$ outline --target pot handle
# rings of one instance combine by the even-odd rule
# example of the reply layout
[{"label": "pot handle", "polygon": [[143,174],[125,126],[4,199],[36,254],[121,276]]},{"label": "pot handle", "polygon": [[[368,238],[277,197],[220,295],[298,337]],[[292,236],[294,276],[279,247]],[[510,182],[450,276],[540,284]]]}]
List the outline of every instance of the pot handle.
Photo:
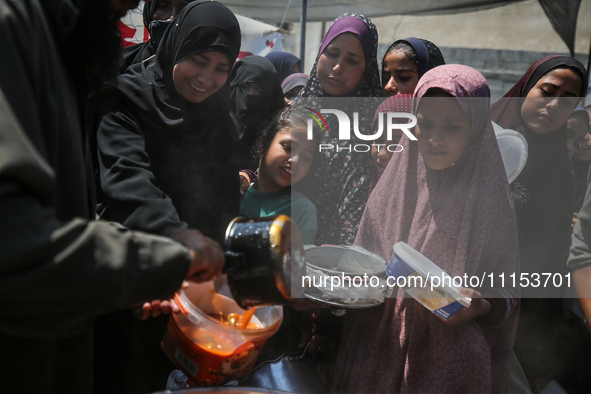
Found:
[{"label": "pot handle", "polygon": [[232,273],[241,270],[246,267],[246,259],[243,253],[230,251],[224,251],[225,260],[225,264],[222,271],[225,274]]}]

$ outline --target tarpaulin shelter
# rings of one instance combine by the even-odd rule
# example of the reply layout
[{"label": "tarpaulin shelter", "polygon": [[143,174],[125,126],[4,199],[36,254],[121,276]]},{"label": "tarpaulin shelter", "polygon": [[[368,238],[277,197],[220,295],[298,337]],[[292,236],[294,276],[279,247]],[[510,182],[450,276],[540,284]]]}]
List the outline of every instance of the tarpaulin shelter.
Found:
[{"label": "tarpaulin shelter", "polygon": [[[316,21],[330,21],[342,13],[354,11],[370,17],[376,17],[392,15],[432,15],[468,12],[499,7],[524,1],[525,0],[417,0],[409,1],[393,0],[387,1],[379,0],[252,0],[220,0],[235,13],[271,23],[286,22],[302,22],[302,35],[305,36],[305,23]],[[568,47],[573,56],[577,17],[581,0],[538,0],[553,27]],[[300,56],[303,61],[304,51],[302,47]],[[305,42],[304,36],[300,42]]]}]

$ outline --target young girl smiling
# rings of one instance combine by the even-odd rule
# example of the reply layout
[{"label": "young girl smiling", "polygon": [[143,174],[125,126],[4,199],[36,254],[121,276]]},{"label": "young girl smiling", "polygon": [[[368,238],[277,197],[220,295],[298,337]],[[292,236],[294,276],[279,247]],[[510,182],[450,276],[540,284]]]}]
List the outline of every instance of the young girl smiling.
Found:
[{"label": "young girl smiling", "polygon": [[260,158],[258,176],[254,183],[249,187],[242,199],[240,213],[251,218],[264,217],[281,214],[285,214],[291,217],[299,228],[304,244],[313,244],[317,226],[316,209],[313,203],[301,193],[291,189],[291,186],[296,184],[303,179],[308,172],[314,160],[319,140],[318,133],[313,133],[313,139],[307,139],[307,121],[308,117],[302,109],[295,107],[286,110],[279,114],[261,136],[256,147],[257,153]]}]

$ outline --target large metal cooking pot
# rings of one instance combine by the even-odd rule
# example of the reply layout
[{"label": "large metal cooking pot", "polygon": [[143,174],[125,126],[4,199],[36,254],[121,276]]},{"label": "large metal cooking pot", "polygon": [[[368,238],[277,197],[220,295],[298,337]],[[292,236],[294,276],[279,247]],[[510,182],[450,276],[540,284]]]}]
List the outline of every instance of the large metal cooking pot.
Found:
[{"label": "large metal cooking pot", "polygon": [[227,278],[233,297],[240,306],[245,309],[258,306],[285,304],[289,303],[293,297],[302,297],[303,293],[300,281],[305,272],[305,256],[302,243],[297,225],[285,214],[271,217],[255,219],[249,219],[242,217],[235,218],[227,227],[225,239],[226,261],[224,272],[228,274]]}]

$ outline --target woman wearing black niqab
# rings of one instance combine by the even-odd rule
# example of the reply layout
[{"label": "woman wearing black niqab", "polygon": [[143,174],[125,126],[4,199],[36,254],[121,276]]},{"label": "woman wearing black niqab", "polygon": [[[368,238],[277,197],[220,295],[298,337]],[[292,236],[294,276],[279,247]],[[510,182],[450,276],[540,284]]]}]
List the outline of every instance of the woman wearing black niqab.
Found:
[{"label": "woman wearing black niqab", "polygon": [[230,76],[230,86],[231,92],[230,101],[231,113],[235,126],[235,139],[239,140],[237,156],[240,167],[253,170],[257,170],[258,162],[252,154],[252,149],[260,134],[277,112],[284,108],[285,103],[281,86],[276,70],[272,63],[264,57],[254,55],[240,59],[235,65]]},{"label": "woman wearing black niqab", "polygon": [[[189,227],[198,229],[205,235],[219,242],[223,241],[226,226],[239,210],[239,192],[238,169],[231,165],[232,148],[230,135],[228,75],[240,49],[240,28],[235,16],[226,6],[214,1],[192,2],[179,14],[163,37],[155,57],[130,67],[102,97],[101,119],[96,138],[100,176],[100,215],[121,223],[128,228],[169,236]],[[174,365],[163,354],[159,346],[167,321],[166,316],[141,322],[127,312],[97,322],[96,328],[96,392],[144,393],[161,390]],[[198,71],[194,73],[179,73],[183,66]]]},{"label": "woman wearing black niqab", "polygon": [[[124,73],[128,67],[134,64],[142,62],[155,54],[159,43],[168,25],[172,23],[172,19],[161,20],[154,17],[162,0],[153,0],[148,3],[144,3],[143,10],[143,19],[145,28],[149,31],[150,36],[147,41],[123,48],[121,55],[120,66],[120,73]],[[194,0],[188,0],[187,4]],[[173,18],[177,15],[170,15]],[[179,7],[179,12],[183,9]]]}]

